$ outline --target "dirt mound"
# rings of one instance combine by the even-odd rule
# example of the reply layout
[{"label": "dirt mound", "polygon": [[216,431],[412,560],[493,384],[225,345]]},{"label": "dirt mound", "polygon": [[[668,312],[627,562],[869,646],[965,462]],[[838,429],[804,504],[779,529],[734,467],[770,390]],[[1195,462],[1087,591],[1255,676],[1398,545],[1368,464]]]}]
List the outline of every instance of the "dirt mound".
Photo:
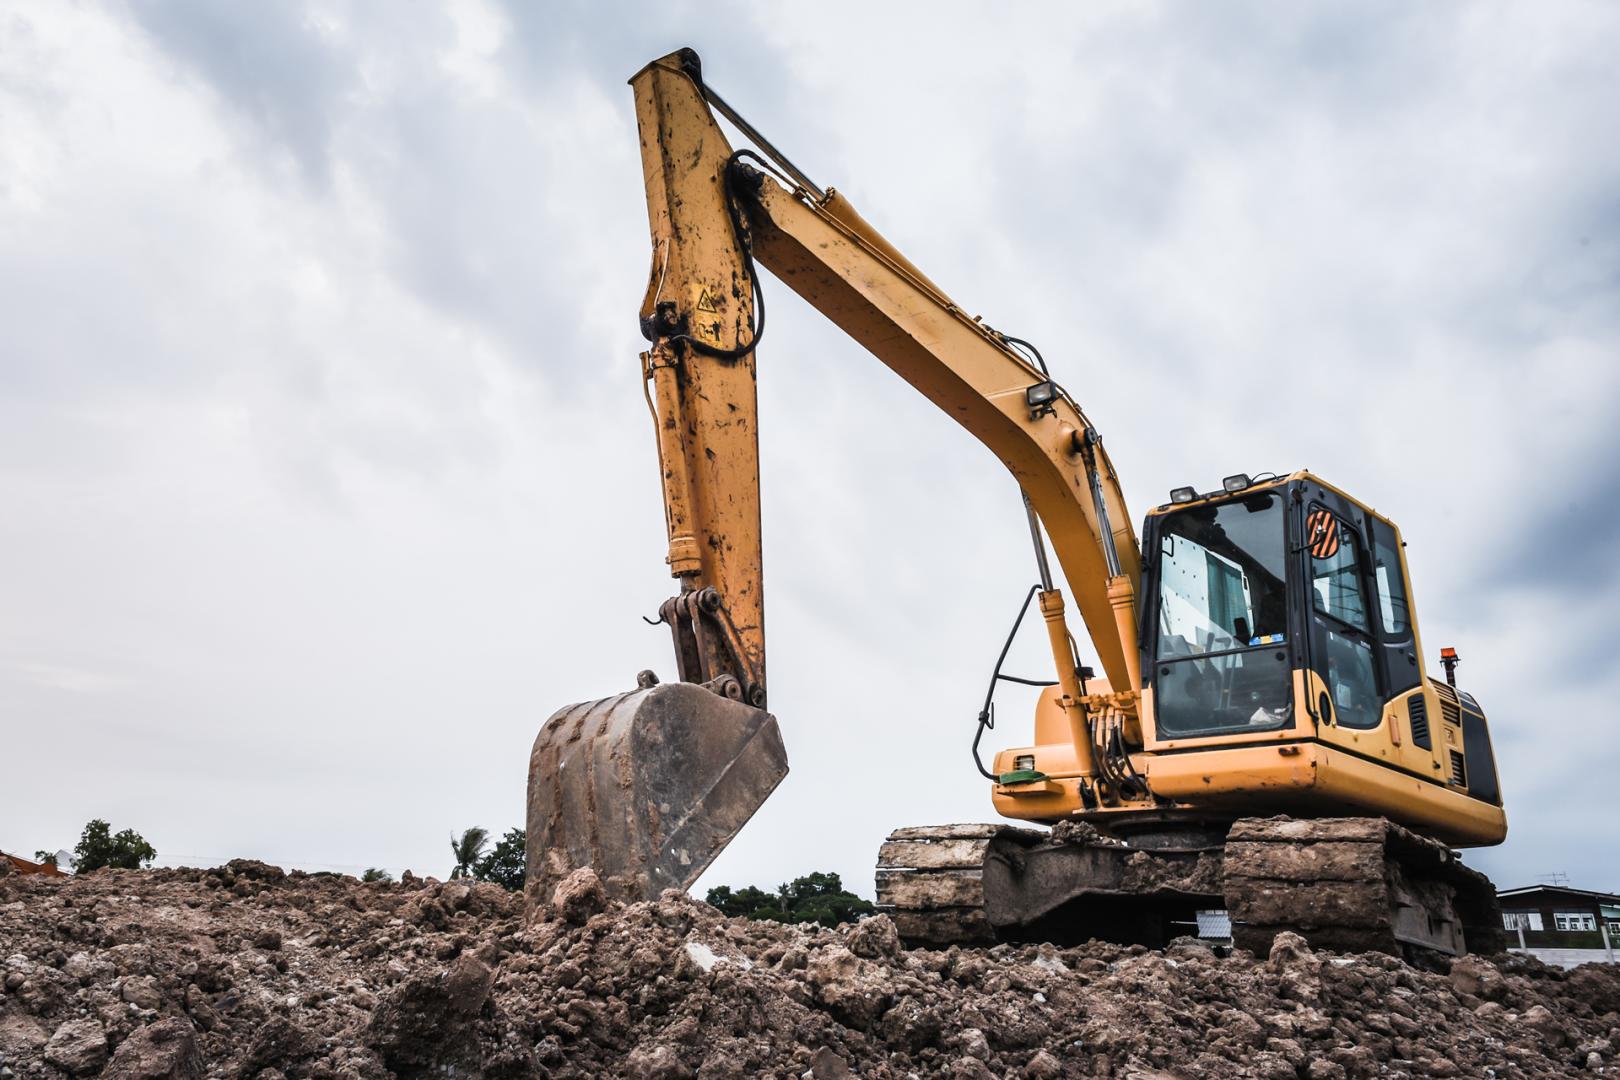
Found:
[{"label": "dirt mound", "polygon": [[66,880],[11,875],[0,883],[0,1080],[100,1075],[124,1078],[248,1077],[257,1080],[383,1076],[594,1077],[889,1077],[1354,1078],[1378,1076],[1524,1077],[1620,1074],[1620,968],[1589,966],[1567,974],[1521,957],[1464,958],[1445,975],[1416,970],[1390,957],[1317,954],[1285,934],[1268,957],[1222,956],[1185,939],[1160,952],[1104,945],[905,951],[883,917],[835,931],[728,919],[681,894],[623,907],[585,878],[569,881],[550,917],[525,927],[520,898],[491,885],[454,883],[365,884],[242,861],[215,870],[105,871]]}]

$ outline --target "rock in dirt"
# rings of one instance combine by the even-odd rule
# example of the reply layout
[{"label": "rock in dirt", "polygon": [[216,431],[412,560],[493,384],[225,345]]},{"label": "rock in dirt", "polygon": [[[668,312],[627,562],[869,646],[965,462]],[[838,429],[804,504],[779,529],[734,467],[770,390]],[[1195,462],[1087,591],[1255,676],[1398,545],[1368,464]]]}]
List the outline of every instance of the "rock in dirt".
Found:
[{"label": "rock in dirt", "polygon": [[1030,1059],[1024,1070],[1024,1075],[1032,1080],[1054,1080],[1064,1075],[1064,1068],[1062,1062],[1054,1055],[1046,1050],[1039,1050]]},{"label": "rock in dirt", "polygon": [[636,1048],[627,1058],[625,1064],[625,1075],[636,1080],[689,1080],[693,1075],[692,1070],[682,1062],[678,1053],[672,1046],[661,1044]]},{"label": "rock in dirt", "polygon": [[247,1072],[270,1067],[290,1067],[312,1056],[318,1044],[314,1035],[300,1024],[285,1016],[275,1014],[256,1027],[249,1039],[243,1064]]},{"label": "rock in dirt", "polygon": [[148,1025],[137,1030],[121,1044],[101,1075],[102,1080],[202,1080],[204,1067],[191,1022],[171,1017]]},{"label": "rock in dirt", "polygon": [[860,1029],[869,1028],[886,1007],[890,999],[888,972],[867,963],[850,950],[839,944],[816,951],[808,961],[806,977],[817,999],[831,1012],[847,1025]]},{"label": "rock in dirt", "polygon": [[1450,966],[1450,981],[1458,994],[1490,1000],[1500,999],[1506,991],[1506,982],[1496,967],[1478,956],[1469,955],[1453,960]]},{"label": "rock in dirt", "polygon": [[987,1060],[992,1056],[988,1040],[982,1031],[977,1028],[968,1028],[959,1034],[957,1041],[958,1046],[962,1053],[969,1057],[982,1061]]},{"label": "rock in dirt", "polygon": [[1268,966],[1275,971],[1284,971],[1308,968],[1316,964],[1316,959],[1308,943],[1303,936],[1291,931],[1284,931],[1277,934],[1273,940],[1268,957]]},{"label": "rock in dirt", "polygon": [[153,1011],[160,1009],[163,1003],[163,997],[154,979],[150,975],[125,979],[120,990],[122,1000],[140,1010]]},{"label": "rock in dirt", "polygon": [[474,956],[464,954],[442,971],[418,972],[387,993],[378,1003],[366,1031],[366,1042],[380,1053],[384,1061],[394,1070],[439,1064],[463,1055],[472,1023],[483,1008],[493,984],[493,971]]},{"label": "rock in dirt", "polygon": [[607,897],[601,881],[595,870],[584,866],[573,871],[556,886],[552,899],[552,908],[560,917],[572,924],[581,925],[592,915],[603,910],[607,904]]},{"label": "rock in dirt", "polygon": [[108,1048],[106,1032],[101,1023],[93,1019],[67,1020],[58,1027],[44,1048],[44,1060],[71,1074],[80,1075],[98,1070],[107,1060]]},{"label": "rock in dirt", "polygon": [[858,956],[870,959],[892,958],[899,956],[902,950],[900,936],[892,919],[885,913],[860,920],[849,934],[849,948]]},{"label": "rock in dirt", "polygon": [[21,874],[0,881],[0,1062],[18,1080],[82,1077],[273,1080],[378,1080],[422,1076],[516,1080],[789,1078],[1084,1077],[1149,1080],[1257,1077],[1356,1080],[1382,1076],[1545,1077],[1620,1074],[1620,967],[1596,964],[1565,973],[1520,955],[1465,958],[1436,973],[1381,954],[1341,955],[1280,936],[1264,958],[1181,940],[1163,951],[1103,944],[906,951],[882,916],[839,929],[734,920],[675,891],[629,906],[609,899],[583,874],[526,923],[521,896],[478,882],[365,883],[244,861],[209,870],[106,871],[61,880]]},{"label": "rock in dirt", "polygon": [[239,881],[262,882],[269,883],[284,880],[287,875],[282,868],[256,860],[244,859],[236,859],[228,862],[224,868],[225,873]]},{"label": "rock in dirt", "polygon": [[812,1055],[810,1073],[812,1080],[850,1080],[852,1074],[845,1059],[828,1047],[821,1047]]}]

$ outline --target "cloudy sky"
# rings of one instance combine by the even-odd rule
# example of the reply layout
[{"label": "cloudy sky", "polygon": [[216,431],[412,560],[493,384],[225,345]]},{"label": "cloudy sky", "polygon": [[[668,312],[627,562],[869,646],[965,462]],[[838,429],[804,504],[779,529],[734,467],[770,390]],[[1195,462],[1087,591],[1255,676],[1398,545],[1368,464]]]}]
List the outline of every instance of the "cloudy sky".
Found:
[{"label": "cloudy sky", "polygon": [[[674,47],[696,46],[711,82],[823,185],[835,185],[969,311],[1037,343],[1104,433],[1137,516],[1180,483],[1211,487],[1226,473],[1312,467],[1403,525],[1429,665],[1448,644],[1493,722],[1511,829],[1507,845],[1468,858],[1509,886],[1561,871],[1583,887],[1620,890],[1620,670],[1614,659],[1620,628],[1620,154],[1620,9],[1607,3],[908,5],[657,4],[71,3],[0,1],[0,849],[68,848],[91,816],[140,829],[171,864],[256,856],[294,867],[446,872],[452,830],[520,824],[529,743],[556,707],[630,688],[640,667],[673,673],[666,632],[640,622],[669,592],[653,444],[638,381],[636,311],[650,258],[628,75]],[[990,819],[988,793],[966,755],[984,679],[1033,570],[1016,487],[990,454],[769,278],[772,331],[759,359],[772,688],[794,772],[702,883],[764,883],[830,868],[867,893],[877,843],[895,825]],[[1007,695],[996,745],[1028,741],[1027,702]],[[1034,634],[1017,656],[1039,671]]]}]

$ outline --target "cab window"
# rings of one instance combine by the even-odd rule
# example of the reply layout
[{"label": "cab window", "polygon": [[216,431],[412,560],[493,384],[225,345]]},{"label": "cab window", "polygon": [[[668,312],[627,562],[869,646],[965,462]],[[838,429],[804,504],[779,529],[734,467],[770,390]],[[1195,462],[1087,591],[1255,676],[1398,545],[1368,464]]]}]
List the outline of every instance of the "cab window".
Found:
[{"label": "cab window", "polygon": [[1379,694],[1372,650],[1366,643],[1326,629],[1326,682],[1337,712],[1336,722],[1344,727],[1362,729],[1375,728],[1382,721],[1382,700]]},{"label": "cab window", "polygon": [[1199,737],[1236,732],[1276,730],[1291,724],[1293,703],[1289,661],[1286,516],[1282,500],[1274,493],[1258,493],[1215,505],[1197,506],[1167,515],[1162,526],[1158,559],[1157,642],[1154,682],[1156,731],[1161,738]]},{"label": "cab window", "polygon": [[1366,729],[1377,726],[1382,720],[1382,698],[1372,645],[1368,640],[1372,630],[1367,594],[1360,570],[1359,541],[1350,524],[1317,503],[1306,516],[1305,543],[1309,556],[1311,592],[1325,649],[1325,679],[1336,713],[1335,722],[1344,727]]},{"label": "cab window", "polygon": [[1359,572],[1358,545],[1354,534],[1340,518],[1323,508],[1315,505],[1307,518],[1306,542],[1311,554],[1312,590],[1316,609],[1364,633],[1370,632],[1366,598]]},{"label": "cab window", "polygon": [[1404,638],[1410,631],[1410,614],[1398,542],[1393,529],[1382,521],[1374,519],[1373,524],[1375,579],[1378,594],[1381,624],[1385,637],[1395,639]]}]

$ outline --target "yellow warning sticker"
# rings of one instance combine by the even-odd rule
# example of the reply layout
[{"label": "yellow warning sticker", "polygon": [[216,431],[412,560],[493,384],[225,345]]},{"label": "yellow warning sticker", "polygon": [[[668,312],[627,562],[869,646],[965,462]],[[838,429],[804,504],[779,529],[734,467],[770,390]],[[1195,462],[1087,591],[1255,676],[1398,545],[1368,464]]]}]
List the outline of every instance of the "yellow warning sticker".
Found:
[{"label": "yellow warning sticker", "polygon": [[697,303],[697,310],[708,313],[715,314],[719,313],[719,306],[714,297],[706,287],[703,287]]}]

